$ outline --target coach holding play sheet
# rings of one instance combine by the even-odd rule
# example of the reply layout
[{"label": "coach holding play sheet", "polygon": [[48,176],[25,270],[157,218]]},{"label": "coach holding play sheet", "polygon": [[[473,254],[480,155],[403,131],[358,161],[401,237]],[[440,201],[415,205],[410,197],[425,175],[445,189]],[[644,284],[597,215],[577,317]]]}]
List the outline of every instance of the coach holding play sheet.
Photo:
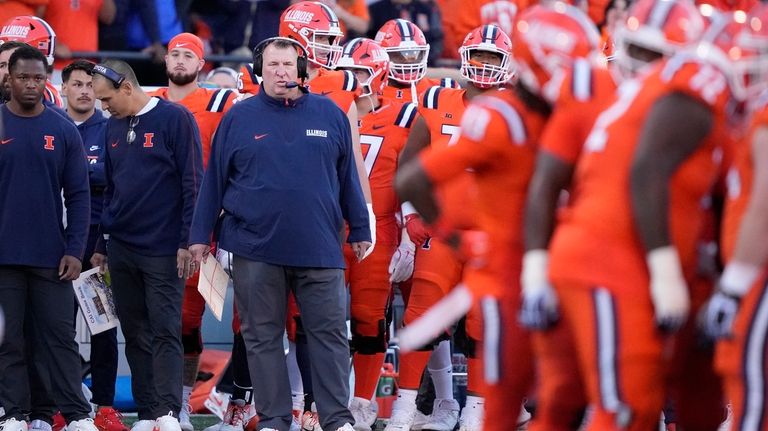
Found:
[{"label": "coach holding play sheet", "polygon": [[349,226],[348,240],[360,260],[371,245],[368,213],[356,169],[348,120],[330,99],[307,93],[298,83],[306,77],[306,58],[302,48],[290,39],[272,38],[257,46],[254,55],[254,70],[263,76],[262,92],[234,106],[221,122],[215,138],[192,224],[190,242],[194,260],[199,261],[207,254],[210,236],[217,224],[219,246],[234,253],[233,272],[236,304],[239,310],[251,377],[260,387],[254,394],[255,406],[260,415],[260,427],[288,430],[292,415],[292,402],[282,342],[289,288],[294,292],[308,338],[314,393],[322,427],[326,431],[352,430],[353,419],[347,408],[348,398],[349,351],[346,335],[346,294],[344,283],[341,234],[346,219]]}]

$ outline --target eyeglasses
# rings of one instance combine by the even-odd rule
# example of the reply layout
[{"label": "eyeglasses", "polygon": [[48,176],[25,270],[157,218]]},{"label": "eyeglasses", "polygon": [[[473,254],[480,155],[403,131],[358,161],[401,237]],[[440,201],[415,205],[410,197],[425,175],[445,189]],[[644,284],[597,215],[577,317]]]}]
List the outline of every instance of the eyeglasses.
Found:
[{"label": "eyeglasses", "polygon": [[137,116],[132,116],[129,123],[129,128],[127,134],[126,140],[128,144],[132,144],[132,142],[134,142],[136,138],[136,134],[134,130],[134,129],[139,123],[140,118]]}]

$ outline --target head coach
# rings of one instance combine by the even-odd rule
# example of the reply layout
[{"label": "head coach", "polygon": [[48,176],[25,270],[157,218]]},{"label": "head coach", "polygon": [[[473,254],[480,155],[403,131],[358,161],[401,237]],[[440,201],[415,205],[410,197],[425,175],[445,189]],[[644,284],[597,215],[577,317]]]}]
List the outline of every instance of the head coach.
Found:
[{"label": "head coach", "polygon": [[251,378],[261,386],[254,394],[256,410],[260,412],[260,425],[268,429],[287,430],[291,422],[292,402],[282,343],[288,292],[294,291],[308,338],[314,392],[322,427],[326,430],[352,430],[353,419],[347,408],[348,398],[349,351],[346,335],[346,294],[344,286],[342,240],[345,219],[348,225],[348,240],[359,260],[371,245],[368,213],[356,169],[349,123],[344,113],[329,99],[308,93],[301,84],[306,78],[306,51],[291,39],[273,38],[262,42],[254,49],[254,71],[263,77],[262,91],[256,96],[235,105],[223,119],[217,132],[193,219],[190,242],[194,259],[199,262],[208,252],[208,245],[215,228],[220,247],[234,253],[233,272],[236,305],[240,314]]}]

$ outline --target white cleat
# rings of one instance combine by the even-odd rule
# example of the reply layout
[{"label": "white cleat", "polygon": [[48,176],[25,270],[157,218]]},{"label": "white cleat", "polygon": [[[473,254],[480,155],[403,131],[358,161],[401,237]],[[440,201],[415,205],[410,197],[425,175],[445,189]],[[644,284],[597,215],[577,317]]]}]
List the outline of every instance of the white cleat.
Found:
[{"label": "white cleat", "polygon": [[52,431],[52,426],[46,422],[42,420],[37,419],[30,422],[28,428],[29,431]]},{"label": "white cleat", "polygon": [[411,430],[414,431],[419,431],[425,429],[425,425],[430,422],[430,415],[426,415],[417,409],[416,412],[413,424],[412,423]]},{"label": "white cleat", "polygon": [[319,417],[316,410],[316,404],[313,402],[310,407],[310,411],[304,412],[301,420],[302,426],[302,431],[322,431],[319,420]]},{"label": "white cleat", "polygon": [[215,425],[206,428],[205,431],[243,431],[248,420],[247,416],[250,410],[250,406],[246,405],[243,400],[231,400],[225,413],[223,421]]},{"label": "white cleat", "polygon": [[433,410],[428,423],[423,426],[423,429],[437,431],[452,431],[458,422],[460,407],[458,403],[455,399],[435,399]]},{"label": "white cleat", "polygon": [[153,420],[138,420],[138,421],[134,423],[131,429],[131,431],[153,431],[157,423]]},{"label": "white cleat", "polygon": [[169,414],[160,417],[156,419],[156,426],[155,424],[156,431],[181,431],[180,421],[170,411]]},{"label": "white cleat", "polygon": [[194,431],[194,428],[191,422],[190,417],[192,410],[190,403],[190,394],[186,394],[183,398],[181,408],[178,416],[178,420],[180,427],[183,431]]},{"label": "white cleat", "polygon": [[520,413],[517,422],[517,428],[520,429],[527,429],[527,425],[530,421],[532,417],[532,416],[525,408],[524,403],[521,407]]},{"label": "white cleat", "polygon": [[341,427],[337,428],[337,430],[335,431],[354,431],[355,429],[351,424],[347,423],[346,423]]},{"label": "white cleat", "polygon": [[26,421],[20,421],[14,418],[11,418],[2,423],[2,431],[28,431],[28,425]]},{"label": "white cleat", "polygon": [[204,406],[213,414],[217,416],[219,419],[223,420],[225,414],[230,400],[230,394],[223,392],[218,392],[214,386],[211,391],[208,397],[204,402]]},{"label": "white cleat", "polygon": [[409,431],[411,428],[414,422],[417,409],[415,403],[406,401],[400,398],[397,398],[392,405],[392,414],[386,426],[384,431]]},{"label": "white cleat", "polygon": [[483,427],[484,411],[484,403],[477,403],[470,406],[466,406],[462,411],[459,421],[459,431],[482,431]]},{"label": "white cleat", "polygon": [[70,422],[65,430],[70,431],[98,431],[98,429],[95,425],[93,419],[89,418],[79,420]]},{"label": "white cleat", "polygon": [[377,418],[378,410],[378,405],[371,401],[358,397],[354,397],[350,404],[349,409],[355,421],[353,428],[357,431],[372,431],[372,426],[374,426]]}]

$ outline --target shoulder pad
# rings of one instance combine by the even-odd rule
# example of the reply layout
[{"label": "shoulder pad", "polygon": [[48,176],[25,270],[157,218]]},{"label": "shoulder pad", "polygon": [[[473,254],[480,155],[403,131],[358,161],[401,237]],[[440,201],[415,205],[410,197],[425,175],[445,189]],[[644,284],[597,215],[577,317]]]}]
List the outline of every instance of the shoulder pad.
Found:
[{"label": "shoulder pad", "polygon": [[456,81],[451,78],[442,78],[439,85],[442,87],[447,88],[452,88],[457,89],[461,88],[460,84]]},{"label": "shoulder pad", "polygon": [[428,89],[424,94],[422,102],[422,106],[428,109],[438,109],[438,102],[440,93],[444,87],[438,86],[433,86]]},{"label": "shoulder pad", "polygon": [[577,101],[584,102],[590,100],[593,95],[593,73],[592,68],[588,61],[584,59],[577,59],[573,64],[571,80],[571,91],[574,97]]},{"label": "shoulder pad", "polygon": [[228,101],[234,94],[233,90],[227,89],[219,89],[212,93],[208,104],[206,110],[210,112],[223,112],[226,105]]},{"label": "shoulder pad", "polygon": [[345,91],[351,92],[355,91],[358,87],[358,82],[353,72],[344,69],[343,74],[343,84],[342,89]]},{"label": "shoulder pad", "polygon": [[417,106],[412,103],[406,103],[402,105],[395,121],[395,125],[399,127],[406,128],[410,128],[416,116],[417,112]]}]

